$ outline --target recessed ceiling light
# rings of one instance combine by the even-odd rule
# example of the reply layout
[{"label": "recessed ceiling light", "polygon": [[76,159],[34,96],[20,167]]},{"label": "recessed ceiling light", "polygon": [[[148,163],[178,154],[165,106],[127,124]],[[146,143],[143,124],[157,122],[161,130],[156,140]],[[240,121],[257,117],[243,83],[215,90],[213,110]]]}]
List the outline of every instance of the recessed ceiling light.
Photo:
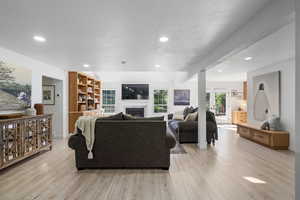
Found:
[{"label": "recessed ceiling light", "polygon": [[42,36],[36,35],[32,38],[36,41],[39,42],[46,42],[46,38]]},{"label": "recessed ceiling light", "polygon": [[156,68],[160,68],[160,65],[155,65]]},{"label": "recessed ceiling light", "polygon": [[85,64],[84,63],[83,67],[87,68],[91,66],[89,64]]},{"label": "recessed ceiling light", "polygon": [[169,39],[167,38],[169,37],[163,36],[159,38],[159,41],[163,43],[168,42]]},{"label": "recessed ceiling light", "polygon": [[224,71],[220,69],[216,71],[220,73]]},{"label": "recessed ceiling light", "polygon": [[244,58],[245,61],[249,61],[253,59],[252,57],[248,57]]},{"label": "recessed ceiling light", "polygon": [[122,63],[120,64],[124,64],[128,63],[124,60],[120,62]]}]

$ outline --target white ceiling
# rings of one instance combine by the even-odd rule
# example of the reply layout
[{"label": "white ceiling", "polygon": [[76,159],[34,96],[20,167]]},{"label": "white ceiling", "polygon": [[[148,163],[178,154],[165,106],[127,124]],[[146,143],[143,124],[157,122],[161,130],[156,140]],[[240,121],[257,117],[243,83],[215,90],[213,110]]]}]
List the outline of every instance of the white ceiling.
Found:
[{"label": "white ceiling", "polygon": [[[274,64],[287,59],[295,57],[295,23],[293,23],[286,25],[276,32],[268,36],[252,45],[246,49],[231,57],[211,69],[207,73],[207,79],[210,81],[245,81],[247,72],[251,71]],[[252,61],[246,61],[243,59],[247,57],[253,57]],[[221,70],[223,72],[217,72]]]},{"label": "white ceiling", "polygon": [[[191,0],[187,1],[177,0],[89,0],[82,1],[74,0],[58,0],[42,1],[30,0],[22,1],[0,0],[0,46],[10,49],[52,65],[63,67],[70,67],[74,70],[82,70],[82,63],[90,63],[90,71],[153,71],[154,65],[159,63],[161,71],[171,71],[182,70],[193,57],[203,54],[212,46],[224,40],[246,22],[270,0]],[[31,39],[35,33],[47,37],[47,44],[38,44]],[[158,38],[163,35],[169,36],[169,42],[163,44],[158,42]],[[123,60],[127,60],[126,66],[119,63]]]}]

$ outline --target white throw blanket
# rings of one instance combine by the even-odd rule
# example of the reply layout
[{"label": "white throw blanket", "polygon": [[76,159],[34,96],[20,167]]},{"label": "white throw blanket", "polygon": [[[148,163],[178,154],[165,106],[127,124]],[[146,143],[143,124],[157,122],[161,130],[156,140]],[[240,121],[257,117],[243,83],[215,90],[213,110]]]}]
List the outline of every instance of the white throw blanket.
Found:
[{"label": "white throw blanket", "polygon": [[76,122],[75,127],[76,133],[77,131],[77,127],[80,131],[81,129],[82,134],[85,138],[88,151],[89,151],[88,155],[88,159],[93,159],[93,155],[92,151],[94,143],[95,137],[95,124],[98,117],[92,116],[81,116]]}]

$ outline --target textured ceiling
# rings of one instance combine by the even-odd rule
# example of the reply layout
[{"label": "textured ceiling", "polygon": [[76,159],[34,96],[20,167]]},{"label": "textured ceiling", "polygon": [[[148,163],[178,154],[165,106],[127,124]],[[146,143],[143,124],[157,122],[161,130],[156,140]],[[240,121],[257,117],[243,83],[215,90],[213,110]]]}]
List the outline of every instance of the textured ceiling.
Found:
[{"label": "textured ceiling", "polygon": [[[294,22],[285,26],[276,32],[263,39],[252,45],[248,48],[229,58],[227,60],[208,71],[207,76],[208,80],[213,81],[242,81],[246,80],[246,73],[251,71],[277,63],[295,57],[295,24]],[[253,59],[247,62],[243,59],[247,57],[252,57]]]},{"label": "textured ceiling", "polygon": [[[160,71],[173,71],[182,70],[195,56],[205,54],[206,50],[210,47],[224,40],[232,33],[245,23],[270,0],[191,0],[187,1],[177,0],[87,0],[83,1],[75,0],[59,0],[43,1],[29,0],[23,1],[1,0],[0,13],[0,46],[10,49],[43,62],[68,69],[83,70],[82,63],[91,64],[90,71],[152,71],[155,64],[160,64]],[[38,44],[31,39],[35,33],[47,37],[47,42],[43,44]],[[164,35],[170,38],[168,43],[162,43],[158,42],[159,37]],[[122,60],[128,61],[125,65],[120,64]]]}]

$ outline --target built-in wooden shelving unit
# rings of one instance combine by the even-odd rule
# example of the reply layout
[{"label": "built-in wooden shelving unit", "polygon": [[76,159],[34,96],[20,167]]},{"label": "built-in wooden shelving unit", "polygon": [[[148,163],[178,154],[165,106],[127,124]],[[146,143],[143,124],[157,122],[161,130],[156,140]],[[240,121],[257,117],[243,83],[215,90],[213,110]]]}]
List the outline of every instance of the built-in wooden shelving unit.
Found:
[{"label": "built-in wooden shelving unit", "polygon": [[101,81],[97,80],[96,79],[85,74],[80,72],[69,72],[69,132],[73,134],[76,120],[83,115],[87,115],[88,112],[94,113],[94,111],[100,109],[101,101],[100,99],[101,95]]}]

